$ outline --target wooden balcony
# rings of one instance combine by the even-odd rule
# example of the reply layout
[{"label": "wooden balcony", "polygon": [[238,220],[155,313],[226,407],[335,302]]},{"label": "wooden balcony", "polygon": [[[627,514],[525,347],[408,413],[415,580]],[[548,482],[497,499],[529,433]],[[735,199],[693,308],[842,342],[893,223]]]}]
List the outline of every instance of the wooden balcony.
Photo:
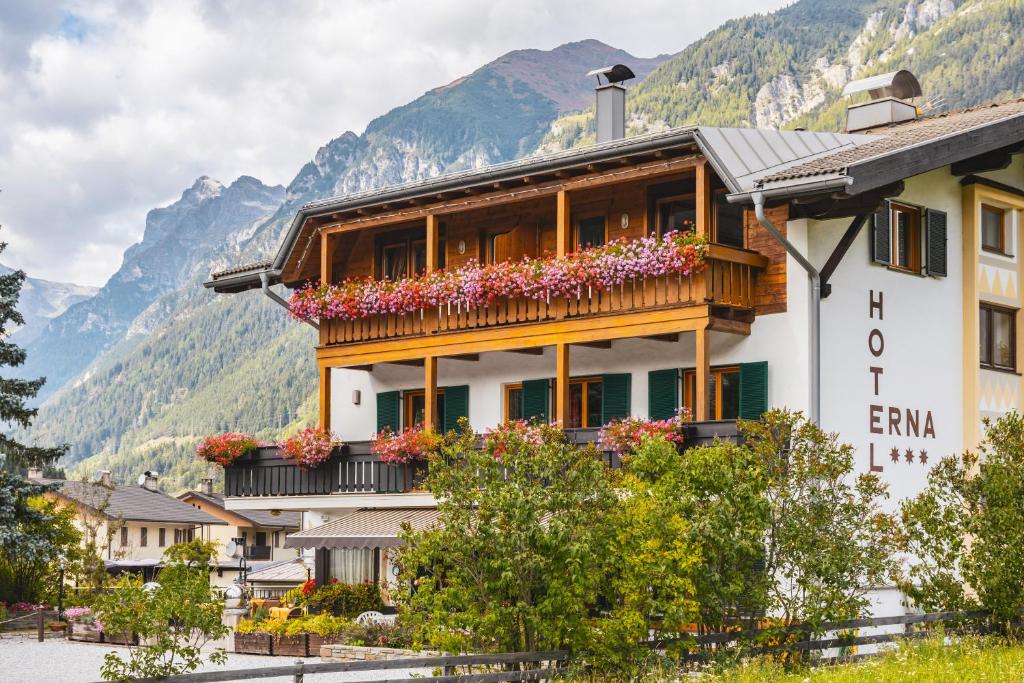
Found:
[{"label": "wooden balcony", "polygon": [[[426,473],[426,464],[395,465],[381,462],[378,456],[371,453],[369,442],[351,442],[336,450],[330,459],[319,467],[307,470],[297,467],[292,461],[282,457],[276,447],[261,448],[240,458],[225,468],[225,496],[232,497],[301,496],[315,495],[376,493],[393,494],[409,493],[423,486]],[[687,426],[686,447],[711,443],[716,437],[731,440],[739,439],[735,421],[692,422]],[[580,445],[597,442],[599,429],[571,429],[566,431],[570,441]],[[622,466],[619,457],[612,452],[603,452],[602,457],[608,466],[615,468]]]},{"label": "wooden balcony", "polygon": [[553,299],[549,302],[526,298],[497,300],[491,306],[467,310],[452,306],[410,314],[376,316],[359,320],[328,320],[321,324],[320,347],[327,347],[507,327],[515,325],[576,320],[600,316],[620,316],[625,313],[649,312],[682,307],[705,305],[750,312],[754,309],[758,277],[768,260],[755,252],[710,244],[706,269],[700,274],[688,276],[666,276],[630,282],[608,291],[582,290],[578,298]]}]

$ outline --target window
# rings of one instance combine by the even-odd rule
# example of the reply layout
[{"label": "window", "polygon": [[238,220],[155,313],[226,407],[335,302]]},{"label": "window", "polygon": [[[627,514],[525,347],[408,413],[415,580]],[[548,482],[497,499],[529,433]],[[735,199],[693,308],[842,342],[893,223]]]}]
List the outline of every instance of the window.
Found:
[{"label": "window", "polygon": [[504,230],[499,232],[492,232],[487,235],[487,248],[486,261],[489,263],[498,263],[518,257],[513,254],[513,230]]},{"label": "window", "polygon": [[744,212],[743,207],[737,204],[729,203],[726,197],[728,190],[722,189],[714,192],[713,203],[714,214],[712,234],[712,241],[716,243],[740,248],[744,248]]},{"label": "window", "polygon": [[195,534],[195,528],[190,528],[185,531],[186,538],[186,542],[190,542],[194,540]]},{"label": "window", "polygon": [[589,247],[594,247],[603,246],[606,241],[606,220],[604,215],[600,215],[579,219],[576,226],[576,249],[579,250]]},{"label": "window", "polygon": [[166,528],[158,528],[158,543],[159,547],[166,547]]},{"label": "window", "polygon": [[120,545],[123,547],[128,545],[129,541],[129,531],[126,526],[122,526],[120,530]]},{"label": "window", "polygon": [[657,233],[660,238],[670,232],[675,231],[688,232],[694,229],[696,222],[695,196],[691,194],[677,195],[663,198],[658,200],[656,205],[657,213]]},{"label": "window", "polygon": [[182,534],[181,529],[174,529],[174,544],[177,544],[181,542],[182,538]]},{"label": "window", "polygon": [[377,556],[374,549],[364,548],[331,548],[329,552],[329,563],[328,570],[330,579],[336,579],[340,582],[353,584],[367,582],[375,582],[378,578],[376,568],[380,565],[376,562]]},{"label": "window", "polygon": [[524,403],[523,386],[521,383],[505,385],[504,390],[504,421],[512,421],[524,419]]},{"label": "window", "polygon": [[921,265],[921,212],[919,208],[893,203],[891,207],[891,246],[892,250],[891,263],[892,267],[919,273]]},{"label": "window", "polygon": [[1006,308],[984,303],[980,307],[980,363],[984,367],[1007,370],[1016,370],[1016,310]]},{"label": "window", "polygon": [[987,251],[1003,253],[1007,252],[1005,236],[1005,210],[987,205],[981,205],[981,226],[982,248]]},{"label": "window", "polygon": [[148,528],[142,527],[140,530],[140,547],[146,547],[148,543]]},{"label": "window", "polygon": [[583,428],[600,427],[602,423],[603,391],[603,381],[598,378],[589,378],[587,379],[571,380],[569,387],[569,402],[568,417],[564,426],[568,428]]},{"label": "window", "polygon": [[276,530],[273,534],[273,548],[280,548],[280,532]]},{"label": "window", "polygon": [[[379,274],[382,279],[399,280],[425,272],[427,260],[425,240],[414,238],[410,236],[394,236],[379,244],[378,253]],[[441,238],[438,245],[438,268],[445,266],[445,240]]]},{"label": "window", "polygon": [[[708,419],[717,420],[738,419],[740,410],[740,367],[734,367],[712,368],[709,377],[708,397],[709,405]],[[686,370],[683,375],[683,389],[684,406],[689,410],[691,415],[696,416],[696,370]]]},{"label": "window", "polygon": [[266,532],[255,532],[255,546],[265,547],[267,544],[267,536]]},{"label": "window", "polygon": [[[413,390],[403,392],[404,408],[404,428],[423,424],[425,417],[425,390]],[[445,406],[443,389],[438,391],[435,414],[435,429],[441,429]]]}]

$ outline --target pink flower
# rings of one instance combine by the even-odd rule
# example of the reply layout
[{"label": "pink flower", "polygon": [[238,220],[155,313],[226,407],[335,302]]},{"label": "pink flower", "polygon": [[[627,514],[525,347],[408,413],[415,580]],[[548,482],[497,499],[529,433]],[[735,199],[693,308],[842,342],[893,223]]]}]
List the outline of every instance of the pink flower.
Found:
[{"label": "pink flower", "polygon": [[371,452],[379,456],[384,463],[403,464],[413,461],[428,459],[430,454],[437,451],[443,443],[443,437],[433,432],[424,430],[421,424],[397,433],[387,427],[374,435],[371,444]]},{"label": "pink flower", "polygon": [[681,408],[673,418],[662,420],[652,420],[636,418],[627,418],[612,421],[600,430],[598,443],[601,449],[612,451],[620,455],[627,454],[640,444],[645,437],[663,436],[669,441],[679,444],[684,441],[683,427],[690,418],[689,411],[685,408]]},{"label": "pink flower", "polygon": [[304,468],[315,468],[327,460],[335,448],[341,445],[340,441],[330,432],[319,427],[307,427],[295,435],[278,444],[283,456],[295,461],[298,466]]}]

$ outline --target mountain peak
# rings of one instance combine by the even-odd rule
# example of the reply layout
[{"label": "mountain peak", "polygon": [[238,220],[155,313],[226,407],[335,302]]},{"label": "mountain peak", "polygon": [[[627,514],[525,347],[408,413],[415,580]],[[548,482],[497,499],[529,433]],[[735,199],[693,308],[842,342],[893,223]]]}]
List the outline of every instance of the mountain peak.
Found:
[{"label": "mountain peak", "polygon": [[219,181],[203,174],[195,181],[191,187],[182,194],[182,200],[191,200],[197,202],[204,201],[219,196],[224,189],[224,185]]}]

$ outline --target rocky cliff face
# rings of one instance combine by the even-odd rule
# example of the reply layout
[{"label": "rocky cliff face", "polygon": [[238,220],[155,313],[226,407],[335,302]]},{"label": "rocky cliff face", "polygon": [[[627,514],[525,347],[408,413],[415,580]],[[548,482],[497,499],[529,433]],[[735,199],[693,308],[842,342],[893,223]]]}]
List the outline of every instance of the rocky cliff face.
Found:
[{"label": "rocky cliff face", "polygon": [[[23,346],[32,342],[40,335],[50,321],[64,312],[70,306],[90,298],[98,292],[99,288],[27,277],[23,284],[17,308],[25,320],[25,324],[17,329],[11,336],[11,341]],[[0,263],[0,274],[9,274],[14,270]]]}]

